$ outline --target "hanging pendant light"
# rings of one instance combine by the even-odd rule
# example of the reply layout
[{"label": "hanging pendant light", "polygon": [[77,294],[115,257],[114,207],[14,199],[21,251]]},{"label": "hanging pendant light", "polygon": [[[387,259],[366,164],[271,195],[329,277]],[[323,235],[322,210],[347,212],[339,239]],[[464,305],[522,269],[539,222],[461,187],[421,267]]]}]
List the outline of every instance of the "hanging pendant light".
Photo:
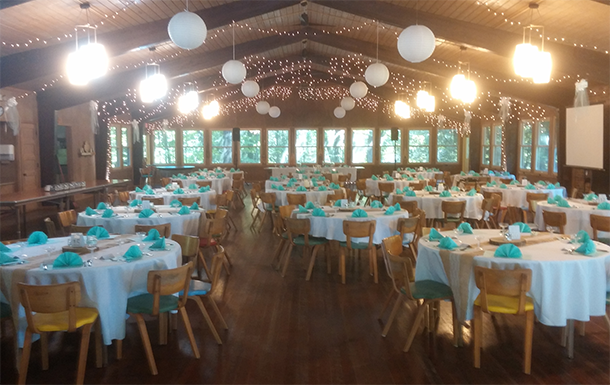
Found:
[{"label": "hanging pendant light", "polygon": [[222,75],[224,79],[228,82],[232,84],[239,84],[245,79],[247,72],[244,64],[237,60],[235,60],[235,35],[234,30],[235,26],[233,22],[233,59],[228,61],[223,65],[222,70]]},{"label": "hanging pendant light", "polygon": [[207,35],[207,28],[205,23],[201,17],[194,13],[188,11],[188,0],[186,0],[186,10],[175,14],[170,20],[168,24],[168,33],[172,42],[181,48],[189,50],[197,48],[203,44]]},{"label": "hanging pendant light", "polygon": [[184,86],[184,92],[180,97],[178,101],[178,107],[179,111],[183,114],[187,114],[191,112],[197,108],[199,104],[199,95],[196,88],[195,84],[191,83],[186,83]]},{"label": "hanging pendant light", "polygon": [[270,106],[269,102],[262,100],[256,104],[256,110],[259,114],[264,115],[266,115],[269,111],[271,106]]},{"label": "hanging pendant light", "polygon": [[364,82],[359,81],[355,81],[355,82],[351,84],[349,91],[351,96],[354,98],[359,99],[365,97],[368,91],[368,88]]},{"label": "hanging pendant light", "polygon": [[[532,78],[533,82],[537,84],[549,82],[552,69],[552,58],[550,53],[544,51],[544,27],[540,25],[533,25],[530,21],[530,25],[523,28],[523,39],[522,44],[517,44],[513,58],[513,64],[516,75],[527,78]],[[532,44],[532,31],[541,38],[539,51],[538,46]],[[539,4],[532,2],[529,5],[531,17],[533,17],[533,11],[539,8]]]},{"label": "hanging pendant light", "polygon": [[403,119],[407,119],[411,117],[411,110],[409,105],[403,101],[401,100],[396,100],[394,106],[394,110],[396,115]]},{"label": "hanging pendant light", "polygon": [[257,82],[252,80],[249,80],[242,83],[241,90],[244,95],[245,96],[250,98],[254,97],[259,93],[260,89],[260,87]]},{"label": "hanging pendant light", "polygon": [[140,89],[141,101],[144,103],[149,103],[162,98],[167,94],[167,81],[164,75],[160,73],[160,67],[157,63],[146,64],[146,77],[140,82]]},{"label": "hanging pendant light", "polygon": [[435,109],[435,96],[431,95],[427,88],[432,88],[430,82],[424,81],[423,84],[423,88],[417,92],[416,100],[416,104],[419,109],[426,112],[433,112]]},{"label": "hanging pendant light", "polygon": [[219,115],[220,109],[220,107],[218,102],[214,97],[214,95],[209,95],[206,99],[207,101],[202,108],[201,113],[202,113],[202,117],[206,120],[210,120]]},{"label": "hanging pendant light", "polygon": [[351,97],[347,96],[342,99],[340,103],[342,108],[347,111],[348,111],[352,110],[355,106],[355,100]]},{"label": "hanging pendant light", "polygon": [[[470,66],[469,62],[458,61],[458,73],[454,76],[450,85],[450,93],[452,98],[460,100],[464,103],[468,104],[473,102],[476,98],[477,91],[476,84],[470,78]],[[460,49],[462,53],[466,51],[466,47],[461,46]],[[464,71],[463,67],[467,68]]]},{"label": "hanging pendant light", "polygon": [[377,27],[376,31],[377,37],[377,46],[376,63],[369,65],[365,72],[365,79],[367,83],[374,87],[379,87],[385,85],[389,78],[389,71],[387,67],[383,64],[379,62],[378,52],[379,46],[379,23],[377,20]]}]

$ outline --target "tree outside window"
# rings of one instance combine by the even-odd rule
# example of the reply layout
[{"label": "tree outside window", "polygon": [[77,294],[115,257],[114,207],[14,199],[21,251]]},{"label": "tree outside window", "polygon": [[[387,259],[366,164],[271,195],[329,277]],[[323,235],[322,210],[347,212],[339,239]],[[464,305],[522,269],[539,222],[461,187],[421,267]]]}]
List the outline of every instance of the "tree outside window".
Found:
[{"label": "tree outside window", "polygon": [[307,163],[317,163],[317,131],[315,130],[300,129],[296,131],[296,160],[298,164]]},{"label": "tree outside window", "polygon": [[458,163],[458,138],[457,131],[452,129],[439,129],[437,132],[437,162],[444,163]]},{"label": "tree outside window", "polygon": [[492,166],[502,166],[502,126],[499,124],[494,126],[493,142],[492,149]]},{"label": "tree outside window", "polygon": [[168,130],[166,131],[160,130],[154,132],[154,154],[153,158],[155,164],[176,164],[176,134],[174,130]]},{"label": "tree outside window", "polygon": [[533,122],[528,120],[523,120],[521,123],[520,148],[520,169],[527,170],[531,170],[532,166],[532,154],[533,132]]},{"label": "tree outside window", "polygon": [[324,163],[345,163],[345,129],[326,129],[324,132]]},{"label": "tree outside window", "polygon": [[491,162],[491,128],[490,126],[487,126],[483,127],[483,134],[482,157],[482,164],[485,166],[489,166]]},{"label": "tree outside window", "polygon": [[385,129],[380,131],[380,159],[381,163],[400,163],[401,141],[401,130],[398,130],[398,141],[391,141],[391,129]]},{"label": "tree outside window", "polygon": [[130,129],[127,127],[110,126],[109,131],[110,147],[112,168],[115,169],[131,166],[131,139],[129,135]]},{"label": "tree outside window", "polygon": [[356,129],[352,131],[352,163],[356,164],[373,163],[373,130],[369,129]]},{"label": "tree outside window", "polygon": [[204,134],[202,130],[183,130],[183,164],[204,164]]},{"label": "tree outside window", "polygon": [[537,135],[536,158],[536,171],[540,171],[549,172],[549,155],[550,133],[550,121],[543,121],[537,123]]},{"label": "tree outside window", "polygon": [[212,163],[217,164],[232,164],[232,130],[212,130]]},{"label": "tree outside window", "polygon": [[430,153],[430,130],[409,130],[409,163],[429,163]]},{"label": "tree outside window", "polygon": [[261,130],[242,130],[240,137],[240,163],[261,163]]},{"label": "tree outside window", "polygon": [[268,163],[273,164],[289,164],[289,130],[268,130]]}]

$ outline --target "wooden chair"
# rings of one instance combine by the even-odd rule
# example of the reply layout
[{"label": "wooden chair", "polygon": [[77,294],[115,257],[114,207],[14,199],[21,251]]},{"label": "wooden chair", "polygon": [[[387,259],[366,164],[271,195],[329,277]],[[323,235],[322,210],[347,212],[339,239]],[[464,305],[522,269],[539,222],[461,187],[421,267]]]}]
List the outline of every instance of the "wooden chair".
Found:
[{"label": "wooden chair", "polygon": [[[400,234],[403,246],[410,250],[412,259],[414,265],[417,259],[417,242],[419,241],[418,228],[420,225],[420,218],[416,216],[411,216],[408,218],[399,218],[397,224],[397,230]],[[409,241],[405,241],[405,237],[408,233],[411,236]],[[404,254],[401,253],[397,255]]]},{"label": "wooden chair", "polygon": [[394,290],[388,298],[379,318],[381,318],[392,296],[396,293],[397,297],[387,322],[382,332],[383,338],[387,335],[403,300],[414,301],[418,309],[414,320],[411,324],[409,333],[403,351],[408,352],[427,309],[430,315],[428,329],[434,336],[440,320],[440,301],[449,299],[452,303],[454,343],[457,347],[458,331],[458,325],[452,291],[447,285],[431,280],[412,282],[414,274],[414,268],[412,259],[400,256],[402,249],[402,240],[399,234],[383,239],[382,246],[382,252],[387,272],[392,281]]},{"label": "wooden chair", "polygon": [[605,243],[610,245],[610,239],[606,238],[598,238],[598,231],[606,232],[610,232],[610,217],[592,214],[590,216],[590,224],[593,230],[593,239],[597,241]]},{"label": "wooden chair", "polygon": [[[223,217],[219,216],[212,219],[200,219],[200,221],[198,233],[200,241],[199,248],[199,253],[200,259],[208,277],[210,277],[210,272],[204,258],[203,250],[210,249],[215,253],[220,252],[222,240],[225,238],[226,232],[226,226],[227,216]],[[223,250],[223,256],[225,257],[223,263],[225,269],[228,275],[230,275],[230,267],[232,263],[227,252]],[[201,280],[200,272],[198,270],[198,276]]]},{"label": "wooden chair", "polygon": [[442,223],[444,225],[451,222],[457,225],[465,221],[464,214],[466,206],[466,201],[451,201],[443,200],[441,203],[441,207],[443,214],[443,218]]},{"label": "wooden chair", "polygon": [[263,204],[264,210],[263,216],[261,220],[261,223],[258,230],[261,230],[267,218],[268,213],[271,212],[277,211],[277,208],[275,204],[277,198],[275,193],[271,193],[261,192],[259,195]]},{"label": "wooden chair", "polygon": [[424,186],[424,181],[420,181],[416,183],[413,183],[409,184],[409,186],[412,190],[417,191],[423,190]]},{"label": "wooden chair", "polygon": [[557,227],[560,234],[564,234],[564,227],[567,223],[566,214],[565,212],[557,212],[542,210],[545,227],[551,226],[549,227]]},{"label": "wooden chair", "polygon": [[404,196],[400,195],[394,195],[392,204],[394,204],[399,203],[404,201]]},{"label": "wooden chair", "polygon": [[307,201],[307,196],[304,194],[298,194],[288,193],[286,194],[287,200],[289,205],[306,205]]},{"label": "wooden chair", "polygon": [[357,202],[357,197],[358,193],[356,190],[346,189],[346,196],[349,202]]},{"label": "wooden chair", "polygon": [[387,198],[388,200],[389,195],[393,193],[395,189],[395,183],[391,182],[379,182],[378,185],[379,190],[382,203],[387,203]]},{"label": "wooden chair", "polygon": [[171,235],[171,223],[165,223],[167,224],[149,225],[135,225],[135,229],[133,230],[136,232],[144,232],[148,233],[151,229],[156,229],[159,233],[161,237],[164,237],[169,238]]},{"label": "wooden chair", "polygon": [[[346,275],[345,268],[345,249],[347,249],[350,254],[355,250],[359,251],[364,250],[368,252],[369,256],[369,267],[374,278],[374,282],[378,284],[378,272],[376,256],[376,250],[373,244],[373,237],[376,226],[376,221],[363,221],[345,220],[343,223],[343,231],[347,238],[345,242],[340,242],[340,253],[339,268],[342,279],[342,283],[345,284]],[[366,243],[353,242],[351,238],[363,238],[368,236],[368,242]]]},{"label": "wooden chair", "polygon": [[75,225],[77,221],[78,216],[75,210],[68,210],[66,211],[60,212],[59,211],[58,216],[60,227],[64,230],[68,228],[72,225]]},{"label": "wooden chair", "polygon": [[437,182],[435,178],[432,178],[427,180],[427,185],[432,187],[436,187],[437,183]]},{"label": "wooden chair", "polygon": [[276,212],[272,212],[271,214],[273,226],[273,233],[279,241],[276,249],[274,253],[274,257],[272,261],[272,266],[276,269],[274,270],[279,270],[281,266],[281,262],[283,261],[284,250],[288,243],[288,235],[285,227],[283,218]]},{"label": "wooden chair", "polygon": [[494,200],[491,198],[484,198],[481,204],[481,207],[483,214],[481,218],[476,225],[479,227],[484,226],[490,229],[497,229],[498,226],[495,220],[494,211],[493,213],[494,207]]},{"label": "wooden chair", "polygon": [[512,178],[500,178],[500,183],[502,184],[506,184],[506,185],[510,184],[513,180]]},{"label": "wooden chair", "polygon": [[79,282],[68,282],[68,283],[49,285],[29,285],[18,283],[20,300],[25,310],[27,325],[20,365],[18,383],[25,384],[30,358],[32,339],[32,334],[39,334],[41,338],[42,360],[42,369],[47,370],[49,365],[48,354],[48,342],[47,333],[61,331],[74,332],[80,328],[82,333],[79,353],[76,383],[83,385],[86,365],[90,334],[93,325],[95,324],[96,358],[96,367],[102,367],[102,345],[101,326],[97,309],[76,306],[81,302],[81,287]]},{"label": "wooden chair", "polygon": [[246,193],[245,192],[245,187],[244,180],[242,179],[233,179],[232,184],[232,191],[234,192],[234,196],[236,196],[241,203],[244,208],[245,204],[243,200],[242,194]]},{"label": "wooden chair", "polygon": [[253,219],[250,225],[250,228],[253,229],[256,225],[257,220],[259,219],[262,212],[259,207],[258,204],[260,201],[259,192],[254,190],[255,189],[251,189],[250,192],[251,199],[252,205],[251,216]]},{"label": "wooden chair", "polygon": [[348,180],[348,176],[344,174],[340,174],[339,176],[338,174],[338,183],[341,187],[345,187],[345,184]]},{"label": "wooden chair", "polygon": [[204,180],[199,180],[195,181],[196,185],[200,188],[203,187],[212,187],[212,181]]},{"label": "wooden chair", "polygon": [[176,199],[182,203],[182,204],[186,206],[190,206],[194,203],[195,203],[199,204],[200,200],[200,198],[198,197],[180,197]]},{"label": "wooden chair", "polygon": [[164,198],[159,198],[143,196],[142,199],[142,201],[150,201],[150,203],[156,205],[161,206],[159,205],[164,205]]},{"label": "wooden chair", "polygon": [[[70,234],[73,233],[78,233],[87,234],[87,233],[92,227],[96,227],[94,226],[85,226],[71,225],[70,228]],[[97,227],[103,227],[101,225]]]},{"label": "wooden chair", "polygon": [[411,200],[407,201],[403,200],[398,202],[401,208],[401,209],[408,211],[411,215],[413,211],[414,210],[418,208],[418,204],[417,201],[413,200]]},{"label": "wooden chair", "polygon": [[[300,246],[304,247],[304,255],[309,255],[310,257],[309,266],[307,271],[306,280],[309,281],[311,277],[316,256],[320,248],[328,243],[328,239],[314,237],[310,237],[309,234],[311,227],[309,218],[300,219],[292,218],[284,218],[283,221],[286,227],[286,231],[288,236],[289,247],[287,252],[285,253],[283,266],[281,274],[284,278],[290,260],[292,251],[294,246]],[[326,252],[327,268],[330,274],[330,256]]]},{"label": "wooden chair", "polygon": [[366,192],[367,187],[366,186],[366,179],[359,179],[357,180],[356,181],[356,188],[357,192],[360,197],[359,200],[366,198],[364,205],[366,205],[369,203],[370,199]]},{"label": "wooden chair", "polygon": [[523,222],[529,223],[528,213],[532,213],[532,223],[535,217],[537,206],[537,202],[542,201],[547,202],[548,194],[544,193],[526,193],[526,199],[528,203],[528,209],[522,209],[523,217]]},{"label": "wooden chair", "polygon": [[164,187],[171,183],[171,178],[167,177],[162,177],[161,180],[161,185]]},{"label": "wooden chair", "polygon": [[338,194],[336,190],[333,194],[327,194],[326,196],[326,200],[325,204],[331,206],[333,206],[336,201],[342,199],[342,194]]},{"label": "wooden chair", "polygon": [[145,179],[144,180],[146,184],[150,184],[151,179],[154,175],[155,167],[153,166],[147,166],[139,169],[140,173],[140,176]]},{"label": "wooden chair", "polygon": [[120,193],[119,191],[117,196],[119,200],[120,205],[127,205],[129,200],[129,192],[127,191],[121,191]]},{"label": "wooden chair", "polygon": [[463,182],[463,188],[465,191],[469,191],[473,189],[479,191],[479,187],[476,182]]},{"label": "wooden chair", "polygon": [[498,313],[520,315],[526,315],[524,353],[524,372],[529,375],[531,371],[531,356],[534,319],[534,300],[525,294],[530,290],[532,277],[532,270],[526,269],[504,270],[490,269],[475,265],[474,269],[476,285],[481,291],[474,303],[474,316],[473,320],[474,338],[474,366],[480,369],[480,353],[482,341],[482,313]]},{"label": "wooden chair", "polygon": [[[148,272],[147,289],[148,293],[129,298],[127,304],[127,313],[136,318],[138,326],[143,343],[150,371],[154,376],[158,373],[147,330],[142,314],[147,314],[160,317],[160,343],[165,344],[165,333],[167,329],[167,316],[170,311],[177,310],[181,316],[195,357],[199,360],[200,354],[192,330],[189,318],[184,306],[187,300],[190,286],[191,275],[194,263],[190,262],[182,266],[174,269],[158,270],[152,270]],[[180,297],[174,297],[175,293],[181,293]]]},{"label": "wooden chair", "polygon": [[298,206],[289,204],[289,205],[280,206],[278,212],[282,219],[290,218],[291,217],[293,212]]},{"label": "wooden chair", "polygon": [[44,218],[44,222],[47,234],[49,238],[53,238],[58,236],[58,232],[55,223],[50,217]]}]

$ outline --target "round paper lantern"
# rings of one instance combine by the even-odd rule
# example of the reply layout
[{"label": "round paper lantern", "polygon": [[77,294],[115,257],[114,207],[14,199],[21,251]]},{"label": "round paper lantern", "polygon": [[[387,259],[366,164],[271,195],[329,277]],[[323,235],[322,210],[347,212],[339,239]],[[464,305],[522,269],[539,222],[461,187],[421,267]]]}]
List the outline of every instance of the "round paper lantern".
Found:
[{"label": "round paper lantern", "polygon": [[260,88],[257,82],[250,80],[249,80],[242,83],[241,90],[243,94],[247,97],[251,98],[256,96],[259,92]]},{"label": "round paper lantern", "polygon": [[228,82],[232,84],[239,84],[245,79],[246,75],[246,69],[243,63],[237,60],[230,60],[224,64],[222,68],[222,75],[224,79]]},{"label": "round paper lantern", "polygon": [[270,104],[266,101],[259,101],[256,105],[256,110],[259,114],[264,115],[268,113],[270,109]]},{"label": "round paper lantern", "polygon": [[350,87],[350,95],[355,98],[357,99],[365,97],[368,91],[368,88],[365,83],[360,81],[355,81]]},{"label": "round paper lantern", "polygon": [[336,107],[333,112],[335,117],[340,119],[346,116],[346,111],[344,108],[340,107]]},{"label": "round paper lantern", "polygon": [[105,48],[102,44],[96,43],[91,43],[79,47],[76,51],[69,54],[67,64],[67,72],[70,83],[74,85],[86,85],[91,80],[102,76],[106,73],[108,65],[108,57],[106,53]]},{"label": "round paper lantern", "polygon": [[389,77],[389,70],[384,64],[380,63],[374,63],[367,68],[365,72],[365,78],[368,84],[374,87],[379,87],[384,85],[388,81]]},{"label": "round paper lantern", "polygon": [[207,35],[207,28],[203,20],[197,14],[187,11],[183,11],[173,16],[168,25],[168,33],[170,38],[174,44],[181,48],[190,50],[199,47],[205,39]]},{"label": "round paper lantern", "polygon": [[403,30],[398,39],[397,44],[398,50],[401,56],[406,60],[413,63],[418,63],[425,60],[431,56],[435,48],[435,37],[433,33],[429,28],[422,25],[412,25]]},{"label": "round paper lantern", "polygon": [[280,108],[276,106],[271,106],[268,112],[269,114],[272,118],[276,118],[280,116],[281,112]]},{"label": "round paper lantern", "polygon": [[352,110],[355,106],[355,100],[351,97],[347,96],[349,97],[344,97],[341,101],[341,106],[344,110],[348,111]]}]

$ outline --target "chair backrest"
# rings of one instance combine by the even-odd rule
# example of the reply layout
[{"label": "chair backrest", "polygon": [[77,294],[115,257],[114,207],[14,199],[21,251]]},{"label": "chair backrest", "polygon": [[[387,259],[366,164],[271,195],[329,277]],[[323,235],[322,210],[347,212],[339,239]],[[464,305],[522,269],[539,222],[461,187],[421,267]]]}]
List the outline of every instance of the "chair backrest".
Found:
[{"label": "chair backrest", "polygon": [[[72,233],[81,233],[86,234],[93,226],[85,226],[71,225],[70,228],[69,232]],[[99,225],[96,227],[104,227],[100,225]]]},{"label": "chair backrest", "polygon": [[413,190],[423,190],[424,186],[424,182],[423,181],[419,181],[419,182],[409,184],[409,187]]},{"label": "chair backrest", "polygon": [[[232,188],[236,190],[240,190],[243,189],[244,185],[244,180],[242,179],[233,179],[232,186]],[[233,175],[235,175],[234,173]]]},{"label": "chair backrest", "polygon": [[[405,240],[404,239],[405,234],[413,234],[412,242],[416,245],[418,241],[419,237],[419,228],[421,227],[420,218],[417,216],[412,216],[408,218],[399,218],[397,224],[397,230],[400,234],[401,240]],[[415,259],[418,256],[414,255]]]},{"label": "chair backrest", "polygon": [[470,190],[474,189],[478,191],[477,187],[478,187],[476,182],[471,182],[465,181],[467,182],[463,182],[463,186],[464,190],[470,191]]},{"label": "chair backrest", "polygon": [[430,178],[432,179],[428,179],[428,184],[427,182],[428,186],[430,186],[435,187],[437,184],[437,180],[434,178]]},{"label": "chair backrest", "polygon": [[279,209],[279,213],[282,218],[290,218],[292,214],[292,213],[298,206],[294,204],[290,204],[288,205],[280,206]]},{"label": "chair backrest", "polygon": [[597,215],[591,214],[590,217],[590,224],[593,230],[593,239],[598,241],[598,236],[597,232],[600,231],[606,232],[610,232],[610,217],[606,216]]},{"label": "chair backrest", "polygon": [[181,252],[183,257],[190,258],[196,258],[199,250],[199,237],[186,235],[176,234],[171,235],[171,239],[179,244],[181,248]]},{"label": "chair backrest", "polygon": [[577,187],[574,187],[572,190],[570,197],[574,199],[579,198],[580,195],[579,190]]},{"label": "chair backrest", "polygon": [[226,217],[216,217],[212,219],[200,219],[199,232],[199,238],[209,239],[222,237],[226,231]]},{"label": "chair backrest", "polygon": [[348,179],[347,175],[343,174],[339,174],[338,177],[338,181],[339,183],[343,183],[347,181]]},{"label": "chair backrest", "polygon": [[390,172],[387,170],[385,170],[381,172],[383,173],[381,174],[386,175],[390,175]]},{"label": "chair backrest", "polygon": [[305,205],[307,202],[307,196],[304,194],[288,193],[286,194],[287,200],[289,205],[300,205],[298,204]]},{"label": "chair backrest", "polygon": [[464,217],[464,213],[466,205],[466,201],[451,201],[443,200],[441,204],[441,208],[444,214],[444,218],[447,219],[449,215],[457,216],[461,219],[465,218]]},{"label": "chair backrest", "polygon": [[45,226],[47,233],[48,237],[52,238],[57,236],[57,229],[55,224],[50,217],[48,217],[44,219]]},{"label": "chair backrest", "polygon": [[346,189],[346,194],[348,201],[353,202],[355,202],[357,198],[357,192],[356,190]]},{"label": "chair backrest", "polygon": [[434,179],[437,181],[444,181],[444,173],[440,172],[442,173],[435,173],[434,175]]},{"label": "chair backrest", "polygon": [[148,271],[147,290],[148,292],[153,295],[153,302],[152,315],[159,315],[159,310],[160,296],[171,295],[183,291],[183,294],[179,301],[179,307],[183,307],[188,296],[189,286],[193,269],[193,262],[190,262],[174,269],[156,270]]},{"label": "chair backrest", "polygon": [[194,183],[196,183],[198,187],[210,187],[210,189],[212,185],[212,181],[202,180],[198,180]]},{"label": "chair backrest", "polygon": [[275,211],[276,207],[275,203],[276,201],[276,194],[274,193],[261,192],[259,195],[264,205],[265,210],[269,210],[268,206],[266,205],[270,205],[272,211]]},{"label": "chair backrest", "polygon": [[228,190],[223,193],[226,195],[227,199],[228,202],[232,202],[235,194],[233,190]]},{"label": "chair backrest", "polygon": [[74,224],[76,224],[77,220],[77,214],[75,210],[66,210],[68,211],[59,212],[58,214],[59,222],[61,227],[66,228]]},{"label": "chair backrest", "polygon": [[226,218],[228,214],[228,210],[219,208],[210,213],[210,218],[211,218],[215,219]]},{"label": "chair backrest", "polygon": [[373,236],[375,232],[376,226],[376,221],[365,221],[343,220],[343,231],[347,238],[347,248],[351,250],[351,238],[359,238],[368,237],[368,247],[370,250],[373,246]]},{"label": "chair backrest", "polygon": [[526,269],[503,270],[486,268],[479,266],[474,267],[476,285],[480,290],[480,306],[484,312],[488,312],[488,305],[487,296],[490,295],[504,296],[518,298],[519,301],[517,314],[525,314],[526,294],[531,288],[532,270]]},{"label": "chair backrest", "polygon": [[400,195],[395,195],[393,198],[393,202],[394,204],[399,203],[403,201],[404,201],[404,196]]},{"label": "chair backrest", "polygon": [[403,200],[398,202],[401,208],[407,211],[411,214],[414,212],[412,211],[418,208],[418,204],[416,200],[412,200],[406,201],[403,199]]},{"label": "chair backrest", "polygon": [[285,227],[283,219],[277,212],[272,212],[271,214],[273,226],[273,233],[278,236],[281,237],[281,236],[285,230]]},{"label": "chair backrest", "polygon": [[260,192],[262,189],[262,184],[259,182],[255,182],[257,183],[253,183],[252,187],[252,191],[253,190],[257,192]]},{"label": "chair backrest", "polygon": [[228,207],[229,203],[226,192],[222,194],[217,194],[215,198],[216,206],[219,207]]},{"label": "chair backrest", "polygon": [[556,212],[543,210],[543,219],[546,226],[559,227],[559,234],[564,234],[564,227],[567,223],[566,214],[565,212]]},{"label": "chair backrest", "polygon": [[164,205],[164,199],[160,197],[158,197],[160,198],[143,196],[142,199],[143,201],[146,200],[151,202],[152,204],[157,205]]},{"label": "chair backrest", "polygon": [[386,270],[392,281],[395,291],[401,294],[401,289],[404,290],[404,294],[410,299],[413,299],[410,288],[410,277],[414,277],[412,262],[410,258],[400,256],[402,252],[402,240],[399,234],[383,239],[382,244],[382,252],[386,268]]},{"label": "chair backrest", "polygon": [[294,245],[294,238],[299,236],[303,236],[305,245],[307,248],[309,245],[309,234],[311,227],[309,218],[298,219],[296,218],[284,218],[283,220],[286,227],[286,231],[288,232],[289,241]]},{"label": "chair backrest", "polygon": [[194,203],[197,202],[199,205],[200,198],[198,197],[181,197],[176,199],[181,202],[184,205],[190,206]]},{"label": "chair backrest", "polygon": [[233,181],[243,180],[243,173],[233,173],[232,176]]},{"label": "chair backrest", "polygon": [[387,193],[387,195],[388,195],[394,192],[395,184],[392,182],[379,182],[378,185],[378,187],[380,191],[382,194]]},{"label": "chair backrest", "polygon": [[346,194],[344,189],[337,189],[333,191],[335,192],[334,193],[336,200],[342,199],[346,199]]},{"label": "chair backrest", "polygon": [[360,191],[364,192],[366,189],[366,179],[357,179],[356,182],[356,187],[358,191]]},{"label": "chair backrest", "polygon": [[256,190],[252,189],[251,188],[250,193],[251,201],[253,205],[254,207],[259,198],[258,193]]},{"label": "chair backrest", "polygon": [[419,237],[423,236],[423,229],[426,225],[426,213],[422,209],[416,208],[410,214],[410,216],[417,217],[419,218],[420,224],[417,230],[418,236]]},{"label": "chair backrest", "polygon": [[128,203],[129,199],[129,192],[127,191],[119,191],[117,195],[120,203],[121,205],[125,205]]},{"label": "chair backrest", "polygon": [[327,181],[332,181],[332,174],[330,173],[324,173],[322,174],[326,180]]},{"label": "chair backrest", "polygon": [[161,179],[161,183],[163,187],[164,187],[171,183],[171,178],[167,177],[162,177]]},{"label": "chair backrest", "polygon": [[500,178],[500,183],[506,184],[510,184],[511,183],[513,179],[511,178]]},{"label": "chair backrest", "polygon": [[20,300],[25,310],[28,326],[33,332],[38,333],[33,318],[33,313],[56,313],[68,311],[68,331],[72,331],[76,330],[76,308],[81,299],[81,288],[79,282],[70,282],[66,283],[49,285],[29,285],[18,282]]},{"label": "chair backrest", "polygon": [[535,214],[536,213],[537,203],[539,201],[546,201],[548,197],[549,196],[545,193],[527,193],[526,195],[526,199],[528,203],[528,207],[529,211]]},{"label": "chair backrest", "polygon": [[167,224],[147,225],[135,225],[135,232],[144,232],[148,233],[148,231],[152,229],[156,229],[162,237],[164,236],[167,238],[169,238],[171,234],[171,223],[165,223]]}]

